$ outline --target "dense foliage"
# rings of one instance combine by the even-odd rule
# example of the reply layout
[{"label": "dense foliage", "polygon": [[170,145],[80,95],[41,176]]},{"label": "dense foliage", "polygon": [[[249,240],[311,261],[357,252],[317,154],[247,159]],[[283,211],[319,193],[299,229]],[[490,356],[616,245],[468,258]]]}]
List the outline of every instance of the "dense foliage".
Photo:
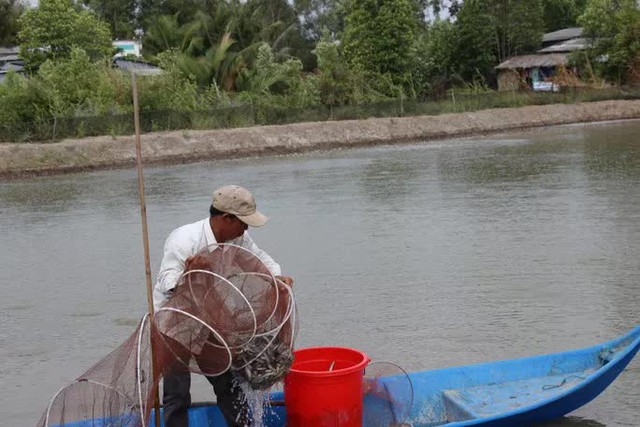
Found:
[{"label": "dense foliage", "polygon": [[640,10],[635,0],[186,0],[40,0],[38,7],[26,8],[17,0],[0,0],[0,45],[9,46],[18,42],[29,73],[24,76],[9,73],[0,87],[0,127],[93,115],[131,112],[130,78],[110,65],[113,39],[140,39],[146,59],[166,70],[163,75],[141,79],[141,108],[145,111],[200,111],[214,108],[250,105],[253,111],[283,111],[288,108],[309,109],[381,102],[390,99],[429,99],[447,97],[450,90],[481,92],[496,86],[495,66],[511,56],[532,53],[540,48],[543,33],[573,26],[583,26],[591,48],[575,56],[576,65],[589,70],[590,77],[614,83],[640,82]]},{"label": "dense foliage", "polygon": [[629,81],[640,82],[640,11],[635,0],[589,0],[585,13],[580,17],[579,21],[583,26],[586,35],[591,41],[592,48],[583,53],[577,60],[584,61],[594,68],[597,75],[611,81],[622,83]]},{"label": "dense foliage", "polygon": [[11,46],[15,44],[17,40],[16,38],[19,27],[18,25],[18,21],[25,9],[23,4],[16,0],[0,0],[0,46]]},{"label": "dense foliage", "polygon": [[34,69],[38,67],[48,59],[57,60],[68,59],[73,48],[83,49],[92,60],[101,60],[113,52],[110,32],[107,25],[93,12],[76,7],[72,0],[40,0],[38,7],[27,10],[19,20],[20,29],[18,35],[20,43],[20,54],[28,67]]}]

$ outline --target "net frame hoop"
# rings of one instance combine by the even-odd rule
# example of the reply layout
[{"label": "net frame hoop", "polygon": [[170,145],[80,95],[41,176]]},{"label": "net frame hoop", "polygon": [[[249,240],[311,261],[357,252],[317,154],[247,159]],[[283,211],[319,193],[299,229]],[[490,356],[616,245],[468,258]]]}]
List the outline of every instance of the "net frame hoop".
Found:
[{"label": "net frame hoop", "polygon": [[292,308],[291,319],[292,317],[291,324],[291,335],[290,350],[293,350],[295,338],[298,331],[296,329],[296,323],[297,319],[296,315],[297,311],[297,304],[294,297],[293,296],[293,292],[291,291]]},{"label": "net frame hoop", "polygon": [[[205,322],[197,317],[185,311],[171,307],[162,307],[156,311],[158,312],[163,311],[169,311],[178,313],[186,316],[196,321],[201,324],[215,335],[218,340],[222,343],[227,343],[218,332]],[[219,348],[225,348],[229,357],[229,362],[226,368],[220,372],[215,374],[208,374],[202,373],[206,376],[213,377],[221,375],[227,371],[231,367],[233,358],[229,345],[225,345]]]},{"label": "net frame hoop", "polygon": [[146,322],[149,317],[149,313],[145,313],[141,321],[139,335],[138,333],[137,354],[136,369],[137,373],[137,377],[138,393],[140,409],[140,414],[143,426],[147,426],[146,425],[143,408],[142,393],[141,357],[142,335],[144,330],[144,326]]},{"label": "net frame hoop", "polygon": [[234,247],[240,249],[245,252],[257,259],[267,270],[274,281],[276,280],[275,276],[267,266],[255,253],[248,249],[242,246],[232,243],[216,243],[205,246],[208,250],[213,247],[213,249],[209,251],[211,252],[220,246],[224,250],[225,247]]},{"label": "net frame hoop", "polygon": [[[279,283],[275,284],[280,286],[285,289],[288,293],[289,299],[287,308],[287,312],[282,323],[270,330],[262,333],[256,334],[256,337],[260,337],[273,334],[278,334],[289,320],[292,315],[295,322],[295,315],[293,309],[295,306],[295,300],[293,296],[293,292],[288,285],[278,279],[276,279]],[[292,336],[295,328],[295,323],[292,323]]]},{"label": "net frame hoop", "polygon": [[[246,297],[234,284],[224,277],[216,273],[214,273],[208,270],[196,269],[184,273],[181,278],[181,279],[193,273],[204,273],[219,278],[227,283],[238,293],[248,306],[253,318],[253,332],[251,333],[251,337],[241,344],[234,346],[226,346],[230,348],[237,348],[242,347],[249,343],[255,336],[257,332],[257,320],[256,316],[255,311]],[[218,346],[218,345],[211,343],[212,346],[219,348],[225,348],[225,346]],[[189,276],[189,284],[191,284]],[[224,340],[221,341],[225,342]]]},{"label": "net frame hoop", "polygon": [[[273,274],[268,274],[256,272],[241,272],[233,275],[228,278],[231,278],[241,276],[252,276],[265,277],[273,279],[271,282],[275,288],[276,291],[274,307],[270,315],[263,323],[263,325],[268,323],[272,318],[275,314],[277,310],[279,301],[279,294],[277,286],[277,280]],[[257,327],[255,336],[260,336],[260,334],[257,334]]]},{"label": "net frame hoop", "polygon": [[76,384],[85,382],[91,384],[100,386],[106,389],[111,390],[121,396],[127,401],[134,403],[133,408],[136,405],[135,400],[118,390],[114,387],[91,379],[80,378],[60,388],[52,398],[47,409],[45,420],[45,427],[49,427],[49,423],[50,411],[52,406],[56,398],[66,389],[71,386]]},{"label": "net frame hoop", "polygon": [[[224,247],[234,247],[240,249],[245,252],[249,254],[258,260],[266,269],[275,283],[276,278],[272,271],[266,265],[255,253],[248,249],[242,246],[232,243],[215,243],[206,246],[207,249],[214,247],[214,249],[209,251],[211,252],[217,248],[221,246],[224,251]],[[259,274],[264,274],[263,272]]]},{"label": "net frame hoop", "polygon": [[[258,359],[272,344],[284,326],[291,316],[295,305],[293,298],[293,294],[291,289],[285,284],[282,286],[286,289],[290,296],[289,301],[290,302],[287,310],[287,314],[282,324],[270,331],[273,335],[269,341],[264,347],[254,358],[247,362],[243,365],[239,367],[232,367],[233,370],[239,370],[243,369]],[[293,344],[293,340],[292,338],[290,348],[292,348]],[[264,336],[268,334],[265,333],[258,336]],[[292,337],[294,327],[292,325]]]},{"label": "net frame hoop", "polygon": [[[224,247],[230,247],[239,249],[244,252],[250,255],[263,265],[269,273],[269,275],[262,273],[257,273],[259,274],[271,277],[273,283],[277,284],[279,280],[267,266],[255,253],[248,249],[242,246],[232,243],[226,243],[216,243],[210,244],[204,247],[211,252],[212,252],[218,248],[220,248],[224,251]],[[277,310],[277,305],[276,303],[273,313]],[[244,345],[248,344],[252,340],[248,340]],[[255,334],[251,339],[255,338]],[[210,344],[214,346],[216,344]],[[231,348],[237,348],[236,346]],[[239,291],[242,295],[244,294]],[[292,349],[293,342],[291,347]],[[254,317],[255,319],[255,312]]]},{"label": "net frame hoop", "polygon": [[[367,380],[366,373],[366,369],[373,366],[385,364],[394,366],[395,368],[399,369],[409,382],[411,397],[410,403],[408,407],[408,412],[410,412],[413,405],[415,396],[415,392],[413,382],[407,371],[396,363],[385,361],[373,361],[366,366],[365,371],[364,379]],[[395,422],[403,422],[403,420],[399,420],[393,404],[392,403],[391,408],[392,413]],[[404,416],[408,418],[408,414]],[[384,385],[385,389],[388,388]]]}]

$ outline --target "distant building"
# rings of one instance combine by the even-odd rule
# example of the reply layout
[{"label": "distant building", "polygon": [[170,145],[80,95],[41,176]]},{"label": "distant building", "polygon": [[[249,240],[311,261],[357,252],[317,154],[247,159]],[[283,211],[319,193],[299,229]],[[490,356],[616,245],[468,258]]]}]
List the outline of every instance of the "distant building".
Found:
[{"label": "distant building", "polygon": [[0,47],[0,84],[5,78],[7,73],[11,70],[23,75],[24,66],[24,62],[20,59],[19,54],[19,47]]},{"label": "distant building", "polygon": [[114,57],[119,57],[123,56],[132,55],[137,57],[141,57],[142,47],[141,43],[137,41],[131,40],[119,40],[117,41],[113,41],[113,45],[118,51]]},{"label": "distant building", "polygon": [[542,48],[536,54],[517,56],[508,59],[497,66],[498,74],[498,90],[515,90],[528,88],[539,91],[552,91],[560,88],[551,80],[556,74],[559,67],[566,67],[569,63],[569,55],[573,52],[586,49],[588,45],[587,40],[582,37],[582,28],[567,28],[543,35]]},{"label": "distant building", "polygon": [[[156,66],[142,59],[141,50],[142,52],[142,47],[141,43],[133,40],[120,40],[116,41],[113,41],[113,46],[117,48],[118,52],[114,56],[112,60],[112,66],[128,73],[132,73],[138,75],[143,75],[147,76],[163,74],[163,70]],[[133,59],[132,56],[138,57]]]},{"label": "distant building", "polygon": [[580,27],[574,27],[570,28],[567,28],[544,34],[542,42],[542,47],[543,49],[548,47],[565,41],[574,39],[581,38],[584,30]]},{"label": "distant building", "polygon": [[138,75],[145,76],[150,76],[162,74],[163,70],[158,67],[143,60],[131,59],[126,58],[122,57],[115,57],[112,62],[112,66],[126,72],[131,73]]}]

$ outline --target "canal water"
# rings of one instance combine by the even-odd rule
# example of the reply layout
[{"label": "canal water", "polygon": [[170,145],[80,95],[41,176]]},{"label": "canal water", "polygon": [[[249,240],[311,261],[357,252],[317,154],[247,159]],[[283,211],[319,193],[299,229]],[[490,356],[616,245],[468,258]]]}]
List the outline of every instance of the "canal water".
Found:
[{"label": "canal water", "polygon": [[[270,221],[264,228],[252,231],[253,238],[281,264],[285,273],[294,277],[302,325],[297,346],[334,345],[357,347],[376,360],[393,362],[411,371],[557,351],[590,345],[613,338],[640,323],[640,121],[566,126],[488,137],[394,145],[287,156],[254,158],[145,169],[152,267],[155,276],[161,258],[164,239],[175,227],[207,217],[212,189],[231,182],[250,187]],[[135,170],[119,170],[0,182],[0,311],[2,318],[0,333],[0,426],[33,426],[55,392],[112,350],[130,334],[147,307],[136,176]],[[595,401],[552,426],[634,426],[640,424],[640,362],[638,357],[612,386]],[[210,400],[213,396],[204,380],[194,385],[194,400]]]}]

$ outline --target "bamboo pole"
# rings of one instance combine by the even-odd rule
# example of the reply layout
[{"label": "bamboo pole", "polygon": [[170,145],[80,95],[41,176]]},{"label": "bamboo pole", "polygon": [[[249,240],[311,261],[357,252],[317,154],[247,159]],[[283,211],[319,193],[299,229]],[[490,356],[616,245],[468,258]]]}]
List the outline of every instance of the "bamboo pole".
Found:
[{"label": "bamboo pole", "polygon": [[[131,72],[134,115],[136,157],[140,208],[144,253],[145,271],[147,294],[148,309],[150,321],[150,328],[153,324],[154,309],[153,302],[153,294],[150,263],[148,229],[144,185],[143,167],[141,149],[139,112],[138,93],[135,72]],[[151,392],[154,397],[155,426],[160,427],[159,394],[159,390],[154,380],[153,390]],[[151,341],[151,352],[152,368],[154,373],[153,377],[156,378],[155,365],[153,355],[153,341]]]}]

